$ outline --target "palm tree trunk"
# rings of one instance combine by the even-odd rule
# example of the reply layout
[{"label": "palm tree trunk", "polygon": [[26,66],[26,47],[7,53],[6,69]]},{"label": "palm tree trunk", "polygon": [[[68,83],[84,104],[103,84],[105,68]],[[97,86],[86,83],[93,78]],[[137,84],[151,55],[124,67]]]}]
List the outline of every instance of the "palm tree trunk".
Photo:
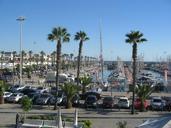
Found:
[{"label": "palm tree trunk", "polygon": [[69,99],[67,100],[67,104],[66,108],[72,108],[72,104],[71,99]]},{"label": "palm tree trunk", "polygon": [[139,111],[144,112],[145,111],[144,102],[143,98],[142,100],[141,98],[141,110]]},{"label": "palm tree trunk", "polygon": [[30,67],[31,65],[31,60],[32,62],[31,55],[29,59],[30,63]]},{"label": "palm tree trunk", "polygon": [[1,70],[3,67],[3,56],[1,52]]},{"label": "palm tree trunk", "polygon": [[57,55],[56,58],[57,56],[56,61],[56,94],[55,103],[54,110],[57,110],[57,99],[58,93],[59,79],[59,72],[60,68],[59,70],[60,65],[60,61],[61,51],[61,43],[59,39],[57,43],[57,49],[56,47],[57,53],[56,51]]},{"label": "palm tree trunk", "polygon": [[82,39],[79,44],[79,49],[78,58],[77,63],[78,61],[77,70],[77,86],[79,86],[79,79],[80,71],[81,59],[81,55],[83,43]]},{"label": "palm tree trunk", "polygon": [[136,79],[136,74],[137,70],[136,72],[137,67],[136,67],[137,53],[137,43],[133,43],[133,50],[132,54],[133,62],[133,75],[132,73],[133,77],[133,93],[132,106],[131,114],[134,114],[135,112],[134,104],[135,98],[135,93]]},{"label": "palm tree trunk", "polygon": [[13,75],[12,73],[13,77],[13,84],[14,86],[14,82],[15,70],[14,65],[15,67],[15,55],[13,53]]}]

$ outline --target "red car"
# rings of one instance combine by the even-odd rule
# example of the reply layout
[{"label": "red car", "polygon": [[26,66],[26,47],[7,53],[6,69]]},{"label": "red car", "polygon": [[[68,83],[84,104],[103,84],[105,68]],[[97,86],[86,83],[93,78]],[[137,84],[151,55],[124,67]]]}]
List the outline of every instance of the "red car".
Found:
[{"label": "red car", "polygon": [[[141,102],[139,98],[137,98],[134,103],[134,105],[135,109],[136,109],[140,110],[141,108]],[[149,105],[148,101],[146,99],[144,102],[144,108],[147,109],[148,109]]]}]

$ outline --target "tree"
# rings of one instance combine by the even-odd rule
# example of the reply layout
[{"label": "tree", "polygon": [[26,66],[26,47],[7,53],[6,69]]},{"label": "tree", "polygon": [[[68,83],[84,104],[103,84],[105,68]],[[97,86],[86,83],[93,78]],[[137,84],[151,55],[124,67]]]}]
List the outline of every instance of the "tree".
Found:
[{"label": "tree", "polygon": [[120,121],[116,123],[117,127],[118,128],[127,128],[127,122],[125,121],[121,122],[123,121]]},{"label": "tree", "polygon": [[23,67],[23,62],[25,62],[24,57],[25,59],[26,53],[23,49],[22,51],[22,69]]},{"label": "tree", "polygon": [[[133,79],[133,97],[132,104],[134,104],[135,98],[135,91],[136,79],[137,67],[136,63],[137,59],[137,44],[140,43],[147,41],[147,39],[141,37],[143,37],[143,34],[138,31],[131,31],[130,33],[126,34],[127,39],[126,40],[125,39],[126,43],[132,44],[132,51],[133,67],[133,75],[132,73]],[[134,114],[135,110],[134,109],[134,105],[132,105],[131,113]]]},{"label": "tree", "polygon": [[0,104],[3,104],[4,102],[3,93],[4,95],[4,81],[1,80],[0,83]]},{"label": "tree", "polygon": [[72,60],[74,55],[73,53],[70,53],[69,57],[70,55],[70,63],[69,61],[70,65],[70,68],[72,68],[73,62]]},{"label": "tree", "polygon": [[1,51],[1,70],[3,67],[3,61],[4,57],[3,59],[4,54],[4,51]]},{"label": "tree", "polygon": [[4,102],[4,98],[3,97],[4,91],[10,90],[9,89],[9,84],[4,81],[5,80],[0,80],[0,104],[3,104]]},{"label": "tree", "polygon": [[145,109],[144,104],[146,99],[150,96],[154,89],[152,86],[153,85],[142,84],[144,85],[138,84],[136,87],[135,91],[140,100],[141,104],[141,107],[140,111],[144,111]]},{"label": "tree", "polygon": [[77,63],[77,87],[79,84],[79,79],[80,69],[81,59],[81,55],[82,51],[83,43],[84,42],[90,39],[88,38],[90,37],[87,37],[86,33],[82,31],[78,32],[77,32],[74,39],[77,41],[81,41],[79,43],[79,49]]},{"label": "tree", "polygon": [[[57,45],[56,46],[56,58],[57,56],[56,61],[56,96],[58,92],[59,78],[59,69],[60,65],[61,51],[62,46],[61,46],[63,42],[69,42],[70,38],[70,34],[68,33],[66,28],[58,27],[57,28],[53,28],[52,33],[48,34],[48,40],[52,41],[56,41]],[[58,109],[57,108],[57,96],[55,100],[54,110]]]},{"label": "tree", "polygon": [[27,75],[27,78],[30,79],[31,79],[31,74],[32,70],[31,66],[26,66],[25,69],[24,69]]},{"label": "tree", "polygon": [[61,88],[64,92],[66,96],[67,99],[66,108],[71,108],[72,106],[72,99],[74,96],[78,91],[78,86],[74,85],[76,84],[70,83],[65,83],[64,86],[61,87]]},{"label": "tree", "polygon": [[24,118],[26,118],[26,113],[30,111],[32,107],[32,103],[31,98],[30,100],[28,96],[25,96],[22,100],[21,102],[23,111],[24,111],[24,116],[25,114]]},{"label": "tree", "polygon": [[30,49],[29,53],[29,57],[30,67],[31,65],[32,59],[32,55],[33,53]]},{"label": "tree", "polygon": [[34,54],[34,59],[36,63],[37,67],[39,63],[39,54]]},{"label": "tree", "polygon": [[55,63],[55,59],[56,51],[53,51],[51,54],[51,63],[53,67]]},{"label": "tree", "polygon": [[40,53],[41,58],[40,56],[40,60],[43,67],[44,60],[44,57],[45,53],[46,52],[42,51]]},{"label": "tree", "polygon": [[13,83],[14,85],[14,80],[15,68],[15,59],[17,52],[15,51],[13,51],[13,62],[12,60],[13,64]]},{"label": "tree", "polygon": [[82,86],[82,93],[83,95],[86,91],[86,87],[92,82],[92,78],[86,75],[84,75],[84,76],[80,78]]},{"label": "tree", "polygon": [[83,123],[83,128],[92,128],[92,122],[89,120],[84,120]]}]

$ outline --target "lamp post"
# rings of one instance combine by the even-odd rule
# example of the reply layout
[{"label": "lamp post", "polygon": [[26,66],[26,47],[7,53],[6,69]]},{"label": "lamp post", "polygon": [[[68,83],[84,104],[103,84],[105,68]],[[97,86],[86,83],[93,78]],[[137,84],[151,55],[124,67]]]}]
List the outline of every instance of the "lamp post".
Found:
[{"label": "lamp post", "polygon": [[22,24],[25,19],[25,18],[21,16],[16,19],[16,20],[20,22],[20,79],[19,84],[22,85],[22,60],[23,62],[22,57]]}]

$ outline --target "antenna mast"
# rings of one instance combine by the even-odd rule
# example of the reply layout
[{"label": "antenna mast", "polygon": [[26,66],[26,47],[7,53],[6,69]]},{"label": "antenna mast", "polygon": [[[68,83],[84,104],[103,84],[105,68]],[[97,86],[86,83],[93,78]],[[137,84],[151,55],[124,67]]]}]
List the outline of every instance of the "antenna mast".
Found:
[{"label": "antenna mast", "polygon": [[103,53],[102,42],[102,38],[101,25],[101,21],[99,26],[100,30],[100,61],[101,71],[101,76],[102,74],[101,78],[103,82]]}]

